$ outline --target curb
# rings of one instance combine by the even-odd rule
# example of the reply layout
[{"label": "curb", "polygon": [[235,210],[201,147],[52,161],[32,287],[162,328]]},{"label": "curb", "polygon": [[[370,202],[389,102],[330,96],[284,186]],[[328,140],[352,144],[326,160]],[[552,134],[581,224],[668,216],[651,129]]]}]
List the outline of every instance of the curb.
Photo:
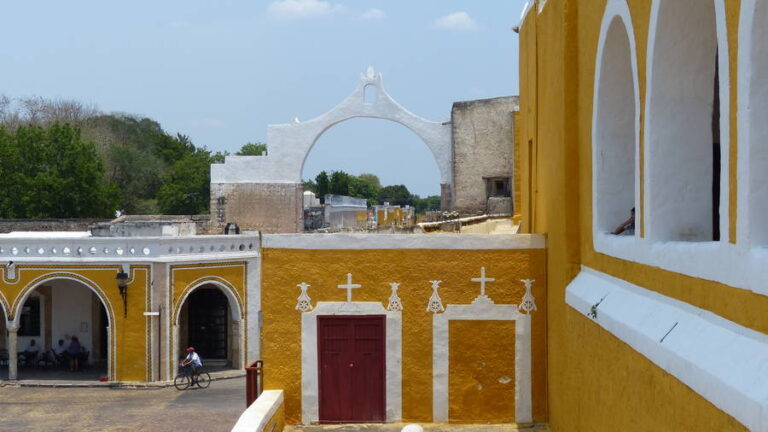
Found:
[{"label": "curb", "polygon": [[[173,386],[173,381],[145,382],[104,382],[82,381],[44,381],[40,380],[36,381],[28,380],[14,381],[0,380],[0,388],[6,387],[17,388],[25,387],[38,388],[102,388],[134,390],[149,390],[166,388]],[[211,372],[211,381],[216,381],[246,377],[245,371]]]}]

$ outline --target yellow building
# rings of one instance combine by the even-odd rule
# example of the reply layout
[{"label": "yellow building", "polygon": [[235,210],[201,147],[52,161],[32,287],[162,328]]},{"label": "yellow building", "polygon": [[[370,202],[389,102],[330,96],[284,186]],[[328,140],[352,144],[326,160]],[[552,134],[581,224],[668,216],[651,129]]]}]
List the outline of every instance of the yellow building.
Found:
[{"label": "yellow building", "polygon": [[[539,0],[528,3],[520,24],[520,144],[519,148],[522,231],[547,234],[548,328],[548,420],[553,431],[691,431],[768,430],[768,296],[768,239],[765,216],[768,205],[768,2],[751,0]],[[612,235],[629,217],[635,209],[634,229]]]},{"label": "yellow building", "polygon": [[408,421],[444,423],[541,423],[546,417],[546,294],[542,287],[546,285],[544,237],[536,235],[472,235],[442,234],[428,235],[324,234],[306,235],[264,235],[261,271],[262,354],[266,390],[283,390],[286,423]]},{"label": "yellow building", "polygon": [[[258,332],[255,326],[249,327],[249,312],[258,301],[249,299],[249,292],[257,292],[260,235],[202,236],[94,236],[86,232],[23,232],[0,235],[1,278],[0,287],[0,380],[59,379],[103,379],[114,382],[172,381],[186,346],[193,345],[212,369],[242,369],[246,362],[258,359]],[[74,348],[84,370],[61,376],[67,361],[57,361],[51,350],[69,349],[76,340],[80,349]]]}]

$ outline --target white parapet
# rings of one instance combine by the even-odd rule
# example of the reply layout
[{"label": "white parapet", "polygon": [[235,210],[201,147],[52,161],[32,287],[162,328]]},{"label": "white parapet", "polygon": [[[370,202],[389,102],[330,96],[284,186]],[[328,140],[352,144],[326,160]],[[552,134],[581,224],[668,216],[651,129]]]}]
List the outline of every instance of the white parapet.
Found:
[{"label": "white parapet", "polygon": [[262,393],[253,404],[250,405],[242,414],[235,425],[231,430],[233,432],[260,432],[265,430],[265,428],[278,411],[284,400],[283,390],[267,390]]}]

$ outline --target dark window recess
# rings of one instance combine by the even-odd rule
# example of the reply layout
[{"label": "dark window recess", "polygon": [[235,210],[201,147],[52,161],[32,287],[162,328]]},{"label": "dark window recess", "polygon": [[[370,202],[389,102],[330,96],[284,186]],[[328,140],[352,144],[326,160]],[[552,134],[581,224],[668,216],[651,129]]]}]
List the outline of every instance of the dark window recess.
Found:
[{"label": "dark window recess", "polygon": [[486,186],[486,190],[487,198],[498,197],[511,197],[511,186],[510,188],[511,181],[511,177],[484,177],[485,182]]},{"label": "dark window recess", "polygon": [[18,333],[19,336],[33,336],[40,337],[40,301],[39,297],[29,297],[26,301],[22,309],[22,312],[20,318],[20,327]]},{"label": "dark window recess", "polygon": [[713,171],[712,182],[712,241],[720,241],[720,216],[719,212],[720,202],[721,159],[720,126],[720,109],[719,86],[719,71],[718,64],[719,54],[716,54],[715,61],[715,74],[713,90],[712,132],[713,141],[712,150]]}]

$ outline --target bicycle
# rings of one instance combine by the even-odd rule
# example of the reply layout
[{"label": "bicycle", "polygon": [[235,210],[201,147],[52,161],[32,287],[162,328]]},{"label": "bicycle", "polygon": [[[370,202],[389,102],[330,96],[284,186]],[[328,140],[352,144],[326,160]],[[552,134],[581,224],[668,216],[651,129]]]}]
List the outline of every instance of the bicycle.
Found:
[{"label": "bicycle", "polygon": [[199,388],[204,389],[209,387],[211,378],[208,372],[205,372],[200,369],[196,373],[190,366],[179,366],[179,372],[174,379],[174,386],[178,391],[185,390],[191,386],[197,385]]}]

